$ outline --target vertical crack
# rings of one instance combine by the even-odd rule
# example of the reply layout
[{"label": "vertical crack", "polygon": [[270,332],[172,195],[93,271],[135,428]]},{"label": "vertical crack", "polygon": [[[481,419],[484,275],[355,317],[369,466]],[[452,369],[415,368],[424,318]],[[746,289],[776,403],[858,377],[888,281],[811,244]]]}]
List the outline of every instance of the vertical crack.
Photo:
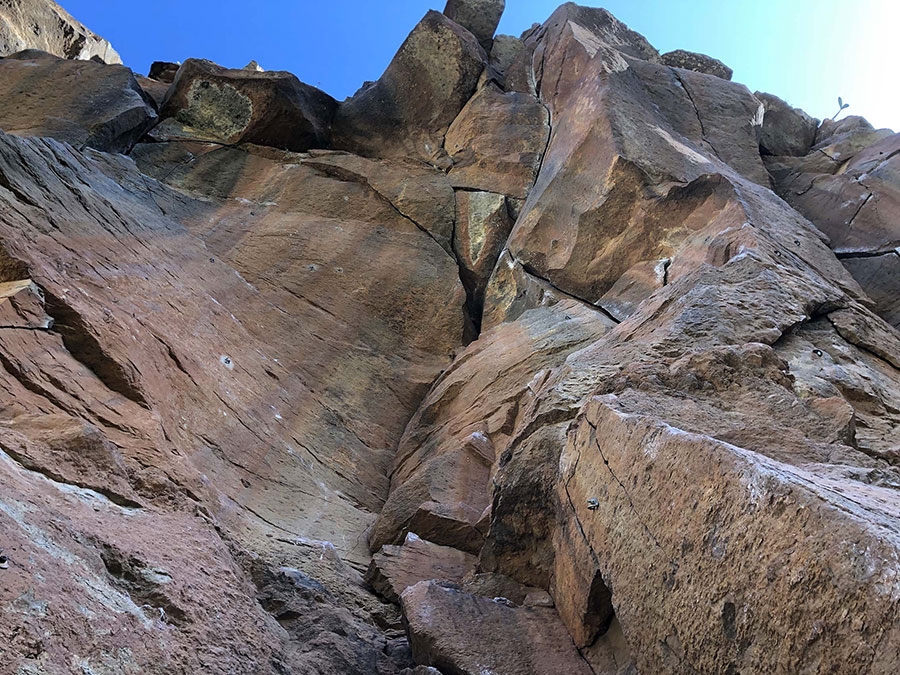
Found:
[{"label": "vertical crack", "polygon": [[689,89],[682,78],[674,67],[669,67],[670,70],[685,92],[693,107],[701,130],[701,135],[703,142],[707,144],[713,152],[717,158],[721,161],[721,158],[718,151],[709,139],[708,140],[706,129],[698,107]]}]

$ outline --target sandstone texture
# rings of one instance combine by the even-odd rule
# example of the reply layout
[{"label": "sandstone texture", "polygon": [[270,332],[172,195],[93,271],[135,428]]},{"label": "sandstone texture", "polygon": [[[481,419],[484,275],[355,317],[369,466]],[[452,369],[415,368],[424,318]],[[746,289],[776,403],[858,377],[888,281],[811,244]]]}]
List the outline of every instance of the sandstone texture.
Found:
[{"label": "sandstone texture", "polygon": [[[175,673],[289,675],[616,675],[895,674],[900,663],[900,138],[855,116],[820,123],[773,95],[750,92],[709,56],[659,52],[606,11],[567,3],[519,37],[494,36],[504,2],[454,0],[416,25],[381,78],[340,103],[287,73],[225,68],[203,60],[155,64],[144,78],[101,54],[94,35],[50,3],[0,1],[0,40],[13,45],[0,68],[0,675]],[[44,43],[7,40],[39,20]]]}]

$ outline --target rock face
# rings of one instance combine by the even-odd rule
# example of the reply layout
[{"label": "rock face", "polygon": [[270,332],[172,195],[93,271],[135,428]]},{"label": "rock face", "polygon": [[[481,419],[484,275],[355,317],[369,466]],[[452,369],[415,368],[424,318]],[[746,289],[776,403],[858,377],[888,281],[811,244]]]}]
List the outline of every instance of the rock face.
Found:
[{"label": "rock face", "polygon": [[575,648],[553,610],[514,608],[499,599],[494,600],[469,595],[452,586],[431,581],[421,583],[407,590],[402,597],[404,618],[413,637],[411,641],[413,655],[417,662],[436,667],[443,673],[467,675],[489,672],[499,675],[549,675],[562,672],[578,675],[589,675],[591,670]]},{"label": "rock face", "polygon": [[154,105],[137,83],[132,73],[123,66],[106,66],[92,62],[65,60],[41,51],[24,51],[0,60],[0,128],[9,133],[28,136],[52,136],[78,147],[89,147],[108,152],[126,152],[157,122],[157,116]]},{"label": "rock face", "polygon": [[109,42],[92,32],[66,12],[63,8],[51,0],[1,0],[0,5],[0,57],[31,49],[44,51],[65,59],[93,60],[109,64],[122,64],[121,59]]},{"label": "rock face", "polygon": [[765,113],[760,138],[760,150],[764,155],[787,156],[803,156],[807,154],[815,142],[819,122],[801,110],[790,106],[784,101],[770,94],[755,92],[756,98],[762,102],[765,109]]},{"label": "rock face", "polygon": [[156,67],[140,80],[123,66],[73,61],[31,50],[0,60],[0,549],[0,670],[4,673],[219,673],[385,675],[782,673],[895,674],[900,668],[900,236],[900,136],[854,117],[820,124],[778,99],[673,61],[607,12],[567,3],[520,38],[492,38],[503,2],[452,2],[417,25],[383,76],[341,104],[285,73],[224,69],[202,60]]},{"label": "rock face", "polygon": [[775,180],[775,189],[786,201],[808,218],[828,237],[830,246],[873,301],[879,314],[895,327],[900,327],[897,311],[897,298],[900,291],[900,278],[897,274],[900,243],[900,227],[897,215],[900,211],[900,136],[887,130],[875,130],[861,117],[849,117],[837,122],[826,120],[817,132],[814,144],[804,156],[767,156],[766,162]]}]

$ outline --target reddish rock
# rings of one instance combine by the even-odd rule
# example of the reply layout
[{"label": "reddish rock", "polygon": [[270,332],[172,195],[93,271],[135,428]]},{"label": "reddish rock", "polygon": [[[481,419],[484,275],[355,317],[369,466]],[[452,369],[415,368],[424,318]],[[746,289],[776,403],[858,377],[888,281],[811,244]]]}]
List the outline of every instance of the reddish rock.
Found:
[{"label": "reddish rock", "polygon": [[54,320],[46,314],[43,292],[28,278],[16,281],[0,282],[0,328],[41,329],[51,329]]},{"label": "reddish rock", "polygon": [[672,260],[665,258],[664,259],[638,262],[621,275],[609,290],[598,300],[596,304],[618,321],[623,321],[634,313],[641,302],[657,290],[665,286],[667,279],[667,269]]},{"label": "reddish rock", "polygon": [[522,264],[513,258],[508,250],[503,250],[495,266],[485,293],[482,317],[482,330],[486,330],[504,322],[513,321],[530,309],[551,306],[562,300],[571,297],[546,281],[526,271]]},{"label": "reddish rock", "polygon": [[450,675],[480,675],[486,671],[500,675],[548,675],[564,672],[576,675],[587,675],[592,672],[587,663],[582,659],[553,610],[540,608],[512,608],[500,599],[493,600],[467,594],[453,586],[434,582],[422,582],[404,592],[401,600],[414,657],[417,663],[434,667]]},{"label": "reddish rock", "polygon": [[399,603],[401,594],[408,588],[422,581],[435,580],[459,583],[473,570],[477,561],[475,557],[453,548],[437,545],[422,539],[410,531],[401,546],[383,546],[373,557],[366,575],[366,580],[380,596],[391,602]]},{"label": "reddish rock", "polygon": [[[836,672],[888,672],[893,657],[884,646],[900,638],[891,619],[897,607],[890,591],[898,542],[882,528],[897,518],[889,486],[843,484],[840,492],[833,491],[840,479],[667,427],[642,416],[625,414],[613,396],[589,403],[570,439],[563,459],[566,496],[575,515],[569,537],[586,540],[597,562],[603,585],[613,589],[612,600],[641,672],[714,672],[726,667],[738,672],[796,671],[809,659],[836,665]],[[572,598],[583,598],[587,587],[559,567],[556,600],[569,625],[582,625]],[[702,578],[707,582],[697,585],[687,581]],[[775,542],[792,541],[788,549]],[[600,505],[590,511],[591,499]],[[773,648],[760,649],[763,640]],[[658,471],[667,478],[655,480]]]},{"label": "reddish rock", "polygon": [[438,12],[430,11],[410,34],[378,82],[365,86],[352,97],[339,105],[333,125],[333,147],[369,157],[414,157],[444,169],[451,165],[442,144],[448,128],[474,92],[486,60],[485,53],[470,33]]},{"label": "reddish rock", "polygon": [[325,93],[301,82],[292,74],[284,72],[264,72],[242,69],[227,69],[205,60],[189,59],[178,70],[161,109],[162,125],[153,134],[160,140],[185,137],[202,140],[213,140],[229,144],[252,143],[294,151],[326,146],[329,139],[330,125],[337,103]]},{"label": "reddish rock", "polygon": [[335,179],[360,182],[376,192],[407,218],[427,233],[449,253],[453,252],[453,239],[456,217],[456,197],[450,182],[444,173],[418,162],[398,160],[371,160],[347,153],[337,152],[316,152],[313,156],[303,161],[305,165]]},{"label": "reddish rock", "polygon": [[0,20],[0,58],[25,50],[40,50],[67,59],[100,61],[109,64],[122,64],[121,58],[107,41],[94,33],[70,15],[58,4],[50,0],[6,0],[3,4]]},{"label": "reddish rock", "polygon": [[[431,668],[450,673],[597,673],[774,672],[893,673],[898,670],[900,421],[900,333],[873,311],[891,312],[891,222],[898,139],[855,118],[822,124],[809,155],[759,157],[765,110],[745,88],[708,75],[665,66],[647,42],[602,11],[568,5],[527,32],[505,71],[489,64],[470,32],[440,15],[428,14],[379,83],[362,91],[396,95],[391,106],[359,106],[354,138],[371,158],[323,148],[296,153],[248,142],[230,148],[169,124],[128,156],[0,133],[0,483],[0,603],[5,609],[1,659],[13,671],[395,674]],[[506,123],[520,106],[547,105],[554,130],[534,185],[530,153],[505,155]],[[833,201],[820,229],[770,191],[766,166],[789,201],[822,188]],[[477,149],[484,168],[459,190],[445,137]],[[362,575],[372,561],[365,544],[378,549],[371,579],[389,595],[401,592],[410,640],[400,636],[400,609],[369,592]],[[843,216],[854,183],[872,193],[844,231],[826,219]],[[67,113],[63,94],[48,88],[63,125],[84,129],[83,106]],[[78,92],[99,89],[115,68],[91,65]],[[489,267],[479,339],[468,330]],[[828,226],[832,245],[873,293],[870,299],[829,247]],[[15,113],[37,128],[45,111],[34,106]],[[462,575],[459,587],[433,582],[415,580]],[[428,539],[399,546],[412,531]],[[538,139],[536,115],[525,136]]]},{"label": "reddish rock", "polygon": [[614,71],[623,67],[626,56],[656,62],[660,61],[658,53],[643,36],[630,29],[604,9],[579,6],[571,2],[561,5],[540,27],[524,36],[526,50],[521,54],[519,62],[512,67],[514,83],[521,83],[529,88],[515,90],[536,92],[554,116],[568,106],[567,100],[579,87],[584,76],[592,77],[586,65],[592,60],[601,61],[607,70]]},{"label": "reddish rock", "polygon": [[494,83],[488,83],[473,96],[450,126],[445,139],[445,147],[454,163],[448,175],[454,187],[498,193],[515,198],[526,198],[534,182],[550,135],[548,110],[533,96],[515,92],[504,93]]},{"label": "reddish rock", "polygon": [[24,51],[0,60],[0,126],[5,132],[21,136],[50,136],[81,148],[86,146],[109,152],[127,152],[157,120],[155,108],[138,84],[130,70],[122,66],[109,66],[89,61],[69,61],[40,51]]},{"label": "reddish rock", "polygon": [[468,347],[436,383],[408,425],[395,460],[391,492],[372,533],[369,546],[375,551],[385,544],[401,541],[410,530],[430,541],[476,554],[481,548],[484,532],[482,517],[491,502],[491,477],[537,387],[570,353],[604,332],[614,323],[598,312],[570,300],[551,307],[525,313],[518,321],[498,326]]}]

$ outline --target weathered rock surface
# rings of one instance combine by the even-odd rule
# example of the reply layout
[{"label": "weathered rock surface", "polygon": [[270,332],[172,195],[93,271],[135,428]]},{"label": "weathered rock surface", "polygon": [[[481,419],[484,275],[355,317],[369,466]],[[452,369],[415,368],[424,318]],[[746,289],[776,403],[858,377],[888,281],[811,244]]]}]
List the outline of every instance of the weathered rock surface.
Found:
[{"label": "weathered rock surface", "polygon": [[404,592],[401,598],[406,622],[413,637],[411,644],[414,657],[418,663],[433,666],[450,675],[479,675],[488,671],[500,675],[549,675],[562,672],[578,675],[589,675],[592,671],[576,650],[564,627],[551,609],[509,607],[501,598],[493,600],[464,593],[458,587],[434,582],[422,582]]},{"label": "weathered rock surface", "polygon": [[516,322],[499,325],[468,347],[436,383],[410,423],[400,444],[392,475],[392,490],[369,539],[373,551],[385,544],[401,542],[409,530],[436,544],[452,546],[476,554],[481,548],[490,514],[484,515],[491,503],[491,478],[501,454],[505,451],[519,419],[549,372],[575,350],[607,331],[614,322],[572,300],[526,313]]},{"label": "weathered rock surface", "polygon": [[[339,106],[329,142],[330,101],[283,75],[187,62],[170,88],[163,68],[139,83],[123,67],[71,62],[33,52],[0,61],[10,91],[5,130],[0,138],[0,527],[0,671],[14,673],[470,674],[895,673],[900,667],[900,355],[897,218],[900,137],[854,117],[814,126],[800,111],[719,77],[667,65],[648,42],[604,11],[567,4],[518,39],[495,39],[489,58],[470,30],[434,11],[425,16],[381,79]],[[165,88],[167,122],[145,135],[157,99]],[[299,103],[281,118],[278,97]]]},{"label": "weathered rock surface", "polygon": [[436,580],[459,583],[474,570],[477,560],[474,556],[450,547],[440,546],[424,540],[409,532],[401,546],[386,545],[373,555],[372,561],[366,574],[366,580],[380,596],[391,602],[399,603],[400,595],[408,588],[422,581]]},{"label": "weathered rock surface", "polygon": [[878,312],[895,327],[899,327],[895,300],[900,292],[900,279],[896,272],[897,249],[900,243],[900,136],[887,130],[874,130],[863,118],[849,117],[838,122],[826,121],[818,130],[815,144],[804,157],[767,157],[767,165],[774,179],[779,195],[810,220],[828,236],[831,247],[874,302]]},{"label": "weathered rock surface", "polygon": [[682,50],[675,50],[661,55],[661,60],[665,65],[715,76],[725,80],[732,80],[733,70],[719,60],[704,54]]},{"label": "weathered rock surface", "polygon": [[456,209],[457,217],[453,244],[460,267],[461,278],[467,289],[470,314],[479,320],[486,287],[492,272],[513,226],[513,221],[510,216],[506,198],[502,195],[486,192],[459,191],[456,195]]},{"label": "weathered rock surface", "polygon": [[443,13],[448,18],[470,31],[488,54],[491,50],[493,38],[505,8],[505,0],[448,0]]},{"label": "weathered rock surface", "polygon": [[328,146],[331,123],[337,104],[330,96],[313,87],[300,82],[294,75],[284,72],[223,68],[209,61],[190,59],[179,67],[161,109],[162,125],[153,132],[158,140],[183,139],[210,140],[228,144],[253,143],[293,151],[302,151]]},{"label": "weathered rock surface", "polygon": [[333,125],[333,147],[365,156],[380,157],[409,156],[419,158],[442,168],[449,168],[450,161],[443,147],[444,137],[450,125],[474,92],[486,61],[486,54],[471,33],[438,12],[430,11],[411,33],[379,80],[366,86],[338,106]]},{"label": "weathered rock surface", "polygon": [[760,149],[763,154],[779,156],[805,156],[815,142],[819,121],[797,108],[793,108],[783,100],[770,94],[755,92],[755,97],[762,102],[765,112],[762,128],[760,134]]},{"label": "weathered rock surface", "polygon": [[488,83],[472,97],[448,129],[444,143],[453,163],[448,175],[454,187],[498,193],[519,199],[526,198],[535,181],[550,134],[549,115],[544,105],[534,96],[517,92],[504,92],[492,83]]},{"label": "weathered rock surface", "polygon": [[126,152],[156,123],[157,115],[153,104],[137,83],[131,71],[122,66],[108,66],[90,61],[65,60],[42,51],[23,51],[0,60],[0,129],[20,136],[50,136],[79,147],[90,147],[108,152]]},{"label": "weathered rock surface", "polygon": [[3,0],[0,4],[0,57],[31,49],[44,51],[66,59],[93,60],[109,64],[122,64],[121,59],[108,41],[95,34],[75,19],[53,0]]}]

